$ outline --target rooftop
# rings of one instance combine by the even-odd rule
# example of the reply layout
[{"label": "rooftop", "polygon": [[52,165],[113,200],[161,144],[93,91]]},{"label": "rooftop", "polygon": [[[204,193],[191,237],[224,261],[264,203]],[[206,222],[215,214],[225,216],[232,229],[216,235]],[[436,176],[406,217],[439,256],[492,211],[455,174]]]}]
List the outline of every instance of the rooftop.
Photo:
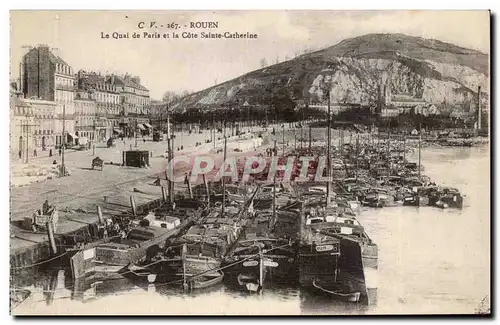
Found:
[{"label": "rooftop", "polygon": [[134,88],[139,90],[148,91],[149,91],[147,88],[140,84],[133,81],[131,77],[128,75],[123,76],[119,76],[115,75],[114,78],[114,84],[119,85],[121,85]]}]

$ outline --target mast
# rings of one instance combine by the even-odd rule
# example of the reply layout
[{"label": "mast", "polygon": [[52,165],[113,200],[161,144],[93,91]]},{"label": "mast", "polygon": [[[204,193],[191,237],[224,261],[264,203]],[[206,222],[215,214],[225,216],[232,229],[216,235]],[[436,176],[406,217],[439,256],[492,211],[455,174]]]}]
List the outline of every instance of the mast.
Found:
[{"label": "mast", "polygon": [[406,130],[404,130],[403,133],[403,163],[405,163],[406,159]]},{"label": "mast", "polygon": [[294,132],[294,148],[296,151],[297,147],[296,142],[297,142],[296,129],[295,127],[293,128]]},{"label": "mast", "polygon": [[341,137],[340,138],[341,145],[340,146],[340,150],[341,158],[343,154],[344,140],[344,130],[345,129],[341,128],[340,133]]},{"label": "mast", "polygon": [[182,247],[182,253],[181,253],[183,277],[183,289],[186,291],[188,288],[187,280],[186,277],[187,277],[186,273],[186,269],[185,265],[186,263],[187,247],[185,243],[184,243]]},{"label": "mast", "polygon": [[[222,181],[223,200],[222,205],[221,216],[223,216],[225,212],[226,198],[226,191],[225,176],[223,176]],[[227,139],[224,133],[224,151],[223,158],[224,156],[223,163],[223,167],[226,168],[225,164],[227,153]]]},{"label": "mast", "polygon": [[215,118],[214,113],[212,113],[212,130],[210,131],[211,137],[211,139],[213,135],[213,140],[212,138],[213,144],[214,149],[216,146],[216,135]]},{"label": "mast", "polygon": [[391,131],[388,127],[388,134],[387,151],[387,156],[389,167],[389,173],[387,177],[389,177],[391,175],[392,167],[391,155],[390,150],[391,134]]},{"label": "mast", "polygon": [[264,264],[264,258],[262,248],[263,247],[259,246],[259,288],[259,293],[261,294],[263,290],[264,274],[264,267],[263,262]]},{"label": "mast", "polygon": [[419,148],[418,146],[419,151],[418,152],[419,162],[418,167],[419,165],[419,178],[421,175],[421,130],[422,132],[421,123],[419,126]]},{"label": "mast", "polygon": [[359,133],[357,133],[356,140],[356,171],[355,173],[356,181],[358,180],[358,176],[359,160]]},{"label": "mast", "polygon": [[[171,140],[170,127],[170,116],[168,110],[167,111],[167,149],[168,163],[171,164],[172,160]],[[169,176],[168,181],[168,189],[169,199],[170,203],[173,203],[173,201],[172,184],[171,186],[172,181]],[[174,172],[172,169],[172,177],[174,176]]]},{"label": "mast", "polygon": [[282,133],[283,147],[283,157],[285,157],[285,126],[283,122],[282,130],[283,134]]},{"label": "mast", "polygon": [[[276,214],[276,171],[274,171],[273,184],[273,220],[275,220]],[[275,159],[276,159],[277,155],[275,154],[274,153],[278,151],[277,150],[276,145],[277,141],[275,138],[274,142],[274,146],[273,154]]]},{"label": "mast", "polygon": [[210,204],[210,195],[209,186],[207,181],[206,176],[205,174],[201,175],[203,176],[203,180],[206,192],[207,198],[207,203]]},{"label": "mast", "polygon": [[303,140],[304,142],[303,135],[303,130],[305,122],[304,121],[304,108],[302,108],[302,120],[300,124],[301,131],[300,138],[300,148],[303,149]]},{"label": "mast", "polygon": [[312,129],[310,124],[309,126],[309,151],[311,150],[312,142]]},{"label": "mast", "polygon": [[481,130],[482,125],[481,106],[481,88],[482,87],[478,86],[478,91],[477,100],[478,102],[477,107],[478,105],[477,128],[479,130]]},{"label": "mast", "polygon": [[330,203],[331,185],[331,116],[330,97],[330,93],[329,90],[327,94],[328,96],[328,114],[327,135],[327,195],[326,204],[328,207]]}]

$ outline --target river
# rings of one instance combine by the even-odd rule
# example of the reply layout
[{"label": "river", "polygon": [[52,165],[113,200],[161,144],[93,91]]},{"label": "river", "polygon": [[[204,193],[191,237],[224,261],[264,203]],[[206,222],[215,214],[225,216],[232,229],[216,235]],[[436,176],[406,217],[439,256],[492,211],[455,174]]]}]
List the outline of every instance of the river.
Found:
[{"label": "river", "polygon": [[[112,314],[130,315],[229,314],[249,315],[348,314],[426,314],[473,313],[483,299],[490,294],[490,159],[488,147],[462,148],[443,148],[427,147],[422,150],[422,162],[425,167],[424,173],[437,183],[458,188],[465,196],[465,206],[463,210],[444,210],[428,207],[398,207],[378,209],[363,209],[358,218],[379,248],[379,270],[377,304],[367,307],[337,302],[307,295],[294,288],[267,289],[262,295],[250,295],[234,292],[223,286],[214,287],[202,292],[186,295],[163,286],[138,286],[123,278],[96,284],[93,290],[84,291],[89,287],[72,281],[68,270],[49,270],[26,277],[16,277],[13,282],[17,286],[21,285],[32,291],[32,295],[12,312],[17,315],[30,314],[44,315],[53,314],[67,315]],[[416,161],[416,156],[412,154],[408,159]]]}]

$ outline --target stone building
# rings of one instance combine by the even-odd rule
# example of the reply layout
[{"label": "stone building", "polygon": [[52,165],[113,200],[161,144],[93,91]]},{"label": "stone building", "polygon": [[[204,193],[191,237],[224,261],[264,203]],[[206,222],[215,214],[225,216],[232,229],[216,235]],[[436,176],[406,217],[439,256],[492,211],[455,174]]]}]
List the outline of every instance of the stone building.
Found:
[{"label": "stone building", "polygon": [[56,103],[52,101],[47,101],[35,99],[24,99],[20,92],[15,95],[11,95],[10,106],[10,150],[11,156],[24,162],[35,155],[35,151],[39,152],[42,150],[49,150],[53,148],[55,143],[55,117]]},{"label": "stone building", "polygon": [[[66,62],[56,55],[45,45],[40,45],[29,50],[23,57],[21,65],[21,91],[25,98],[32,100],[39,100],[52,103],[55,102],[54,123],[54,135],[55,141],[54,146],[59,147],[63,142],[63,129],[66,135],[66,143],[73,144],[76,139],[75,131],[74,108],[74,80],[73,69]],[[53,105],[51,104],[41,103],[42,107]]]},{"label": "stone building", "polygon": [[[96,104],[95,100],[91,98],[90,94],[86,92],[77,92],[76,97],[74,101],[75,107],[75,133],[78,138],[86,138],[88,141],[93,142],[97,139],[96,120]],[[79,143],[83,143],[80,140]]]},{"label": "stone building", "polygon": [[122,114],[122,106],[120,102],[120,94],[118,88],[112,83],[113,79],[113,76],[104,76],[99,73],[80,70],[76,76],[78,91],[79,94],[87,93],[90,99],[95,102],[95,114],[97,138],[98,141],[103,141],[111,137],[114,128],[119,128],[119,119]]},{"label": "stone building", "polygon": [[119,122],[120,132],[123,132],[127,136],[134,136],[136,132],[144,133],[144,126],[140,127],[140,125],[143,125],[149,122],[150,106],[150,99],[149,90],[142,85],[139,77],[133,77],[127,74],[123,76],[113,75],[108,78],[108,79],[112,85],[115,85],[120,94],[120,103],[122,106],[122,113]]},{"label": "stone building", "polygon": [[418,111],[422,111],[423,107],[428,107],[429,105],[424,99],[415,97],[409,94],[392,94],[392,83],[389,77],[386,82],[380,84],[379,102],[378,113],[382,118],[391,118],[396,117],[401,114],[417,114]]}]

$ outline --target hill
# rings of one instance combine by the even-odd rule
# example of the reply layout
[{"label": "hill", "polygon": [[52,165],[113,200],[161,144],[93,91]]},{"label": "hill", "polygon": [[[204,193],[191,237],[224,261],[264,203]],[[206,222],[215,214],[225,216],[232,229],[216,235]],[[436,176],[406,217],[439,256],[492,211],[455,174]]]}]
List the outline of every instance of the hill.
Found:
[{"label": "hill", "polygon": [[403,94],[424,100],[441,108],[466,109],[475,105],[477,87],[481,86],[487,96],[489,58],[487,54],[436,40],[427,39],[400,34],[369,34],[363,36],[347,39],[333,46],[248,73],[239,77],[185,97],[173,106],[176,111],[195,109],[208,110],[223,107],[237,107],[246,102],[252,105],[267,105],[293,107],[300,100],[321,104],[326,102],[325,94],[329,89],[332,103],[373,104],[378,102],[381,92],[381,85],[389,85],[393,94]]}]

